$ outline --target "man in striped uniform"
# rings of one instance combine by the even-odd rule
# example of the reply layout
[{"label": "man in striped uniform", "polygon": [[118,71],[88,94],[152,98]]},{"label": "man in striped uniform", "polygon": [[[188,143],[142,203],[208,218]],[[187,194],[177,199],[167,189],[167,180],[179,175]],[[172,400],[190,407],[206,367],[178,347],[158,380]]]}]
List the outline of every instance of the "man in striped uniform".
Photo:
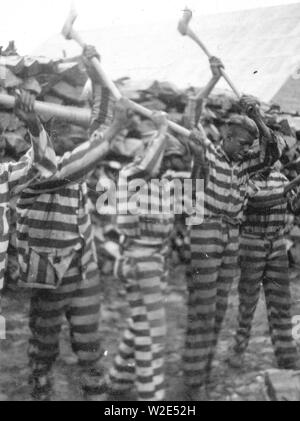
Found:
[{"label": "man in striped uniform", "polygon": [[242,226],[241,247],[241,277],[239,285],[239,297],[240,301],[238,323],[238,328],[235,340],[234,353],[229,359],[229,364],[234,367],[239,368],[243,365],[245,352],[249,343],[253,319],[260,295],[262,285],[265,295],[271,337],[278,366],[283,369],[300,369],[297,348],[292,336],[291,306],[292,302],[289,282],[288,259],[284,236],[287,222],[287,210],[294,211],[297,197],[291,195],[289,202],[283,193],[284,188],[288,183],[288,179],[276,169],[272,169],[271,171],[256,175],[252,179],[258,191],[254,196],[250,198],[246,209]]},{"label": "man in striped uniform", "polygon": [[[227,132],[222,145],[216,148],[208,139],[203,139],[199,134],[194,134],[199,144],[204,146],[205,157],[209,167],[204,199],[204,221],[201,225],[193,226],[191,234],[192,264],[193,275],[189,282],[188,289],[189,293],[188,304],[188,321],[184,361],[185,380],[189,399],[198,399],[205,396],[206,385],[209,380],[212,362],[219,335],[228,304],[228,297],[233,280],[238,274],[239,228],[243,215],[243,210],[251,174],[269,167],[277,160],[284,146],[284,142],[266,127],[260,113],[257,101],[252,97],[243,97],[241,103],[249,116],[239,115],[231,117],[227,126]],[[255,141],[260,135],[260,146],[255,150],[249,151]]]},{"label": "man in striped uniform", "polygon": [[[115,119],[108,129],[100,131],[99,125],[104,123],[107,117],[107,108],[109,101],[108,91],[99,85],[94,86],[94,102],[91,125],[92,134],[90,139],[70,153],[66,153],[58,162],[58,170],[48,182],[37,184],[24,191],[18,204],[18,242],[20,269],[24,285],[33,288],[30,315],[30,327],[32,334],[29,350],[30,363],[32,374],[33,398],[40,400],[50,400],[52,390],[51,377],[52,366],[59,354],[59,336],[65,316],[70,324],[72,349],[77,355],[82,372],[82,388],[89,399],[89,393],[101,375],[100,359],[102,355],[98,331],[100,312],[100,296],[101,288],[89,209],[86,183],[77,181],[84,180],[88,174],[106,155],[110,148],[110,142],[126,127],[128,102],[122,99],[115,105]],[[92,49],[89,53],[89,58],[95,54]]]},{"label": "man in striped uniform", "polygon": [[12,197],[18,194],[32,182],[35,180],[50,177],[56,170],[56,156],[53,147],[41,125],[39,120],[33,111],[34,105],[34,98],[24,90],[17,94],[15,108],[15,114],[23,121],[27,124],[31,142],[31,148],[26,155],[17,162],[1,163],[0,188],[0,222],[1,230],[0,253],[0,314],[1,312],[1,293],[4,283],[4,277],[6,265],[7,251],[9,242],[10,230],[9,225],[10,201]]},{"label": "man in striped uniform", "polygon": [[[169,198],[167,183],[161,187],[157,184],[167,169],[173,168],[173,159],[183,156],[187,151],[177,139],[166,133],[168,125],[165,116],[158,113],[152,116],[158,130],[148,141],[148,147],[133,163],[125,167],[121,172],[119,182],[119,197],[118,226],[123,238],[122,252],[115,269],[116,275],[124,281],[131,315],[129,320],[112,367],[104,383],[98,388],[103,391],[103,399],[107,399],[107,394],[117,395],[128,392],[135,384],[139,401],[158,401],[163,400],[165,395],[164,372],[164,360],[166,333],[166,319],[164,299],[164,291],[166,286],[165,271],[165,257],[170,235],[172,231],[174,222],[171,204],[163,201],[165,193]],[[141,190],[135,197],[136,190],[136,181]],[[133,203],[137,205],[136,209],[129,206]]]},{"label": "man in striped uniform", "polygon": [[[209,60],[212,76],[205,88],[201,90],[197,96],[189,98],[183,117],[183,125],[192,131],[198,124],[203,112],[205,99],[207,99],[219,81],[222,76],[221,70],[224,66],[220,59],[216,57],[211,57]],[[194,151],[193,156],[192,174],[191,175],[192,179],[200,179],[206,181],[208,174],[208,165],[205,160],[204,149]],[[191,226],[187,227],[188,233],[188,237],[185,246],[185,254],[187,263],[186,268],[186,278],[187,284],[189,284],[189,280],[192,276],[193,271],[191,261],[192,256],[191,249],[191,240],[190,236],[191,230]]]}]

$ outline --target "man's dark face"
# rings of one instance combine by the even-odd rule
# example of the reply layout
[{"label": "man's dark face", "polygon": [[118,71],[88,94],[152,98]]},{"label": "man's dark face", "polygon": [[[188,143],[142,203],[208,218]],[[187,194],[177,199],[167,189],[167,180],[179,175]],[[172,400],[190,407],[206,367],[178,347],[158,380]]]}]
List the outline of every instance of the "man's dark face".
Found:
[{"label": "man's dark face", "polygon": [[234,161],[240,161],[245,158],[253,144],[254,140],[253,136],[246,130],[241,127],[237,126],[233,126],[229,128],[229,129],[224,141],[224,150],[230,159]]},{"label": "man's dark face", "polygon": [[160,175],[162,175],[169,170],[178,171],[176,172],[188,171],[189,169],[189,161],[186,160],[185,157],[176,155],[172,155],[170,156],[165,156],[162,162],[160,170]]}]

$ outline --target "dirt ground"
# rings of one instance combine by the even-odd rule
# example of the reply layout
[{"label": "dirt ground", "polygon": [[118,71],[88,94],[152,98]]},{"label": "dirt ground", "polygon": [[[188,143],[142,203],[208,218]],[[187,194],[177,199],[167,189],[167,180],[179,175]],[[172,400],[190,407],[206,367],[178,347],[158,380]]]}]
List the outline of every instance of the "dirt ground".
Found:
[{"label": "dirt ground", "polygon": [[[220,339],[213,371],[211,391],[211,401],[261,401],[266,399],[264,392],[264,371],[276,366],[269,336],[263,295],[255,318],[251,343],[246,356],[246,363],[242,370],[234,370],[228,367],[225,360],[233,340],[236,327],[237,309],[238,302],[235,284],[231,294],[229,308],[226,321]],[[26,351],[29,332],[27,324],[28,320],[29,294],[22,291],[7,294],[4,298],[4,305],[3,312],[7,319],[7,340],[0,342],[0,401],[30,401],[29,388],[27,382],[29,372],[28,368]],[[167,399],[173,401],[183,401],[182,386],[181,357],[183,348],[186,319],[186,290],[184,278],[184,266],[179,266],[171,273],[170,282],[167,298],[168,322],[167,369]],[[103,278],[103,300],[101,320],[101,332],[103,340],[103,345],[107,351],[105,355],[104,363],[107,368],[112,360],[119,339],[126,322],[127,307],[125,297],[121,285],[111,278]],[[76,358],[71,352],[68,340],[68,329],[67,324],[63,330],[61,341],[61,355],[55,366],[54,374],[55,382],[55,401],[79,401],[83,399],[78,388],[78,370],[76,364]],[[300,315],[300,275],[293,273],[292,287],[294,304],[292,312],[296,315]]]}]

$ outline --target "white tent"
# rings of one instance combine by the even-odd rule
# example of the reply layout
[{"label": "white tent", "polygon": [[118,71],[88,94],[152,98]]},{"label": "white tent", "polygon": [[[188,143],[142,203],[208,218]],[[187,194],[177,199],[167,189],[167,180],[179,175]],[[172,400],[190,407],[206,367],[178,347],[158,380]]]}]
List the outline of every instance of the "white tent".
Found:
[{"label": "white tent", "polygon": [[[231,78],[242,92],[254,94],[264,101],[276,100],[287,111],[300,110],[300,79],[295,80],[290,77],[295,71],[300,63],[300,3],[289,5],[198,17],[195,11],[192,25],[195,31],[213,54],[221,57]],[[115,28],[104,28],[97,30],[82,32],[82,36],[88,42],[96,45],[102,56],[103,65],[114,79],[127,76],[137,81],[154,80],[174,82],[178,87],[203,86],[209,78],[209,69],[206,57],[196,44],[177,33],[177,21],[167,21],[154,24],[148,27],[134,25]],[[64,50],[70,56],[81,52],[74,42],[64,40],[58,35],[41,45],[35,53],[53,57],[62,56]],[[220,87],[228,89],[226,83],[221,82]]]}]

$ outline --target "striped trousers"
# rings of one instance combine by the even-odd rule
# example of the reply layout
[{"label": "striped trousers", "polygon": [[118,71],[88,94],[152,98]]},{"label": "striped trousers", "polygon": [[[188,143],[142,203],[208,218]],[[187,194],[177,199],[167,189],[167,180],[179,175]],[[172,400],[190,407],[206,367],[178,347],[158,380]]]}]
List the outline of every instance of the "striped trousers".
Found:
[{"label": "striped trousers", "polygon": [[98,331],[100,314],[100,279],[97,264],[91,253],[87,253],[88,258],[83,270],[82,265],[84,258],[81,251],[74,253],[69,267],[66,271],[59,287],[54,290],[33,290],[30,312],[30,328],[32,335],[29,345],[29,358],[33,378],[40,378],[49,376],[53,365],[59,355],[59,337],[65,317],[70,327],[71,344],[74,353],[78,356],[79,364],[82,369],[82,388],[95,387],[98,381],[94,371],[98,369],[99,360],[102,356]]},{"label": "striped trousers", "polygon": [[272,239],[243,234],[241,241],[241,277],[239,285],[239,301],[240,299],[238,322],[238,330],[236,336],[234,349],[236,353],[244,353],[248,346],[250,338],[252,323],[257,305],[259,300],[261,288],[263,286],[265,296],[271,337],[279,367],[288,369],[293,366],[297,358],[297,348],[292,336],[291,306],[292,304],[289,282],[288,269],[288,258],[283,236],[281,235]]},{"label": "striped trousers", "polygon": [[158,247],[146,247],[139,245],[132,245],[124,254],[131,267],[135,267],[136,275],[126,279],[126,285],[127,297],[130,309],[130,318],[128,322],[128,327],[125,331],[112,367],[109,373],[108,380],[111,389],[117,392],[126,392],[135,384],[138,394],[138,400],[143,401],[160,401],[164,399],[165,393],[165,376],[164,371],[166,332],[166,319],[164,298],[165,282],[165,260]]},{"label": "striped trousers", "polygon": [[191,234],[192,272],[187,278],[188,284],[188,314],[186,340],[183,363],[186,385],[190,387],[201,387],[208,379],[218,338],[227,309],[229,293],[234,279],[238,274],[239,228],[221,220],[217,219],[206,221],[201,225],[192,227]]}]

